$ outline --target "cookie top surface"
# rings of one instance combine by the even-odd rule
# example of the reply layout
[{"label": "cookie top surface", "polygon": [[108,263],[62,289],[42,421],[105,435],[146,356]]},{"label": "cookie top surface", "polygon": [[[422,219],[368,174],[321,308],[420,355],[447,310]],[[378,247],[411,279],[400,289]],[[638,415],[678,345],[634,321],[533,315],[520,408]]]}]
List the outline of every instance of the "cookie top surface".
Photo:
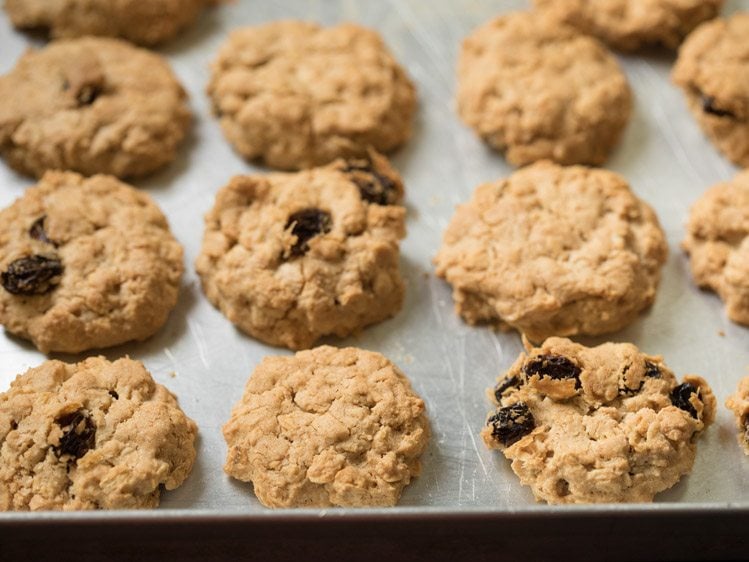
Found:
[{"label": "cookie top surface", "polygon": [[0,153],[15,169],[37,177],[51,169],[69,169],[88,175],[107,173],[120,177],[143,176],[175,159],[177,146],[185,136],[191,117],[186,94],[165,60],[158,55],[119,40],[100,38],[84,38],[55,42],[40,50],[30,50],[20,58],[14,69],[0,79]]},{"label": "cookie top surface", "polygon": [[171,234],[164,216],[149,196],[109,176],[96,176],[87,179],[72,172],[49,172],[10,206],[0,212],[0,321],[9,332],[30,340],[43,352],[57,351],[73,353],[147,338],[159,329],[176,303],[183,266],[183,250]]},{"label": "cookie top surface", "polygon": [[691,270],[697,285],[716,291],[724,301],[729,319],[749,326],[749,172],[744,171],[728,182],[718,184],[705,192],[692,207],[687,227],[687,234],[682,246],[690,255]]},{"label": "cookie top surface", "polygon": [[740,379],[736,392],[727,399],[726,405],[734,414],[736,423],[738,440],[747,455],[749,455],[749,376]]},{"label": "cookie top surface", "polygon": [[4,6],[14,26],[22,29],[47,30],[52,38],[70,38],[90,35],[99,36],[119,37],[141,45],[153,45],[172,38],[183,28],[195,20],[205,5],[213,2],[209,0],[113,0],[5,0]]},{"label": "cookie top surface", "polygon": [[247,158],[264,160],[271,167],[282,169],[299,169],[327,163],[338,157],[363,156],[369,145],[382,152],[392,151],[410,137],[416,100],[414,87],[402,68],[394,59],[376,32],[352,23],[325,28],[312,23],[293,21],[281,21],[233,31],[214,62],[208,91],[225,134],[236,150]]},{"label": "cookie top surface", "polygon": [[372,153],[369,159],[339,160],[327,166],[290,174],[272,174],[265,176],[237,176],[217,194],[214,208],[206,215],[203,247],[195,265],[207,297],[238,327],[264,342],[296,349],[309,347],[320,337],[334,334],[342,337],[391,316],[401,308],[404,288],[399,269],[399,239],[405,235],[405,208],[400,205],[403,189],[400,178],[383,157]]},{"label": "cookie top surface", "polygon": [[749,166],[749,45],[746,40],[749,29],[749,13],[737,13],[727,19],[719,19],[703,24],[691,34],[681,47],[672,74],[672,79],[684,92],[690,109],[703,129],[721,151],[733,162],[743,167]]},{"label": "cookie top surface", "polygon": [[541,162],[516,172],[508,178],[479,186],[468,203],[459,206],[444,235],[442,246],[435,258],[436,272],[452,285],[457,311],[470,323],[496,323],[517,328],[535,342],[553,335],[596,334],[618,330],[630,322],[653,301],[667,251],[665,236],[652,209],[633,194],[623,178],[609,171],[575,166],[564,168],[548,162]]},{"label": "cookie top surface", "polygon": [[428,443],[429,429],[423,401],[414,393],[408,380],[393,364],[380,354],[353,348],[339,349],[323,346],[288,357],[266,357],[255,370],[223,431],[229,447],[225,469],[234,478],[253,483],[257,498],[267,507],[390,506],[397,502],[403,489],[420,471],[419,457]]},{"label": "cookie top surface", "polygon": [[537,9],[556,20],[573,26],[585,33],[595,36],[615,48],[627,51],[636,50],[643,47],[658,45],[673,49],[677,48],[687,34],[701,23],[715,17],[723,4],[723,0],[534,0],[534,4]]},{"label": "cookie top surface", "polygon": [[170,490],[176,488],[186,479],[194,463],[196,426],[180,409],[174,396],[165,387],[156,384],[142,363],[125,358],[110,362],[101,357],[93,357],[77,364],[49,361],[18,376],[0,397],[0,510],[57,510],[120,509],[154,507],[159,503],[160,485]]},{"label": "cookie top surface", "polygon": [[626,78],[615,59],[597,40],[583,35],[572,28],[535,13],[514,13],[496,18],[475,30],[464,40],[459,58],[457,103],[460,117],[494,148],[504,152],[510,163],[522,165],[546,158],[565,164],[601,164],[618,140],[631,112],[631,92]]},{"label": "cookie top surface", "polygon": [[643,354],[634,345],[609,343],[589,348],[562,338],[549,338],[542,346],[523,352],[490,394],[498,409],[490,415],[482,433],[485,444],[491,449],[500,449],[511,462],[513,470],[524,484],[530,486],[537,499],[553,503],[634,502],[651,501],[655,494],[672,486],[691,469],[696,453],[695,437],[715,418],[716,401],[707,383],[699,376],[687,375],[681,384],[659,357]]}]

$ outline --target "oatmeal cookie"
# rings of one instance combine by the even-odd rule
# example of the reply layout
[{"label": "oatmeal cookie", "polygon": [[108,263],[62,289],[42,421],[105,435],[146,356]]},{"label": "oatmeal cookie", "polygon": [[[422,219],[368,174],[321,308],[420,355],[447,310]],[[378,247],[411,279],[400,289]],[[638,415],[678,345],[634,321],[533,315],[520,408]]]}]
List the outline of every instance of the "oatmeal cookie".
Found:
[{"label": "oatmeal cookie", "polygon": [[739,383],[736,393],[728,398],[726,402],[726,407],[730,409],[735,416],[736,426],[738,431],[737,436],[739,442],[748,456],[749,454],[749,377],[744,377]]},{"label": "oatmeal cookie", "polygon": [[196,456],[194,445],[197,427],[178,407],[176,399],[164,386],[156,384],[142,363],[126,358],[111,362],[101,357],[93,357],[77,364],[49,361],[16,377],[8,391],[0,394],[0,511],[120,509],[157,507],[162,486],[170,491],[182,484],[190,472]]},{"label": "oatmeal cookie", "polygon": [[266,507],[391,506],[396,504],[404,487],[421,471],[419,458],[426,447],[430,433],[424,403],[413,391],[407,377],[381,354],[354,348],[339,349],[323,346],[288,357],[265,357],[248,381],[242,398],[233,409],[231,417],[223,429],[228,449],[225,471],[233,477],[253,484],[256,496]]},{"label": "oatmeal cookie", "polygon": [[659,357],[643,354],[633,344],[609,343],[589,348],[562,338],[549,338],[541,347],[527,349],[489,393],[497,408],[489,417],[481,435],[488,448],[502,451],[523,485],[529,485],[537,499],[552,503],[647,502],[656,494],[673,486],[691,470],[696,454],[696,440],[715,417],[716,401],[706,381],[696,375],[686,375],[681,384]]}]

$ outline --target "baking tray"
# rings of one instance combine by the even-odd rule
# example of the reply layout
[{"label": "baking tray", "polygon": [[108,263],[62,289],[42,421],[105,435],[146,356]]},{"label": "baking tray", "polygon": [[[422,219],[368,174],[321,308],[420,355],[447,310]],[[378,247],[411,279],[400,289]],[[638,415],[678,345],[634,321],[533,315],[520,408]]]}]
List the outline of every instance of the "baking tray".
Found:
[{"label": "baking tray", "polygon": [[[477,437],[490,407],[484,391],[514,360],[522,348],[519,335],[466,326],[454,313],[449,285],[434,277],[431,261],[456,205],[468,199],[477,184],[507,176],[513,169],[460,122],[454,109],[455,69],[460,40],[475,27],[498,13],[529,7],[526,2],[509,0],[285,0],[281,2],[238,1],[207,12],[198,24],[159,51],[168,58],[189,93],[196,121],[177,161],[156,175],[133,183],[156,198],[185,249],[186,270],[178,304],[165,327],[148,341],[98,352],[112,359],[126,355],[143,361],[156,379],[176,394],[184,411],[199,424],[198,455],[193,472],[181,488],[163,494],[160,509],[152,512],[67,514],[0,514],[0,524],[22,528],[71,524],[73,528],[126,521],[131,525],[213,524],[217,530],[230,528],[223,523],[316,522],[317,526],[395,519],[403,521],[494,520],[505,526],[531,518],[538,523],[568,517],[600,522],[607,517],[642,520],[675,518],[745,521],[749,510],[749,462],[736,443],[732,416],[722,405],[749,367],[749,331],[728,321],[717,296],[698,290],[690,281],[687,260],[679,248],[690,204],[709,186],[732,177],[737,172],[707,141],[688,112],[681,93],[668,80],[674,55],[658,51],[619,58],[635,92],[634,112],[622,140],[605,166],[626,176],[636,193],[655,208],[668,237],[670,251],[655,305],[628,328],[605,338],[581,338],[585,344],[629,340],[649,354],[661,354],[676,374],[697,373],[708,379],[719,401],[718,418],[702,438],[693,472],[650,505],[559,507],[536,504],[529,489],[521,486],[501,454],[486,450]],[[230,29],[285,18],[309,19],[326,24],[352,20],[377,29],[418,86],[419,108],[413,139],[392,158],[405,179],[409,234],[402,244],[402,270],[408,284],[404,308],[395,318],[364,330],[358,337],[326,342],[381,351],[404,370],[426,402],[434,435],[423,459],[423,474],[405,491],[398,507],[385,510],[308,510],[269,512],[254,497],[251,486],[231,480],[222,470],[226,450],[220,430],[254,366],[266,355],[291,353],[264,345],[238,331],[203,296],[193,266],[202,238],[202,216],[212,206],[215,193],[234,175],[267,171],[238,157],[224,138],[204,92],[211,61]],[[5,390],[14,376],[46,358],[25,342],[0,332],[0,390]],[[7,72],[26,48],[44,43],[14,30],[3,12],[0,16],[0,72]],[[33,182],[0,163],[0,206],[7,206]],[[729,2],[723,13],[749,8],[749,0]],[[72,362],[82,356],[55,356]]]}]

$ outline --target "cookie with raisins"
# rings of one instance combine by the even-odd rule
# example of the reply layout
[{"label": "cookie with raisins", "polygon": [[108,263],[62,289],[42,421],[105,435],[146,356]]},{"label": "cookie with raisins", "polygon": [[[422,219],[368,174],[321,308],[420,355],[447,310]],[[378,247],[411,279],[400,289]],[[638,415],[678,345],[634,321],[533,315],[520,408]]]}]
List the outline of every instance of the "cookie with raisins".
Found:
[{"label": "cookie with raisins", "polygon": [[737,429],[737,439],[747,455],[749,455],[749,376],[740,379],[736,392],[727,399],[725,405],[734,413]]},{"label": "cookie with raisins", "polygon": [[147,175],[173,161],[192,120],[187,95],[163,57],[116,39],[88,37],[55,42],[42,49],[27,51],[10,72],[0,78],[0,154],[14,169],[39,178],[46,170],[73,170],[85,175],[110,174],[121,178]]},{"label": "cookie with raisins", "polygon": [[269,344],[298,349],[310,347],[319,338],[328,335],[343,337],[394,315],[402,306],[404,286],[399,269],[399,241],[405,234],[405,209],[402,205],[403,187],[400,177],[382,156],[371,150],[366,157],[336,161],[326,166],[289,174],[276,173],[263,176],[237,176],[217,194],[214,207],[206,216],[203,246],[195,265],[208,299],[231,321],[246,333]]},{"label": "cookie with raisins", "polygon": [[490,413],[481,434],[487,448],[500,450],[511,463],[522,484],[529,486],[537,499],[553,503],[651,502],[654,495],[671,487],[690,471],[695,460],[697,439],[715,417],[716,400],[706,381],[697,375],[686,375],[681,384],[659,357],[643,354],[634,345],[626,343],[607,343],[594,347],[586,347],[563,338],[550,338],[539,347],[528,347],[488,393],[497,410]]},{"label": "cookie with raisins", "polygon": [[521,167],[544,158],[564,164],[602,164],[618,142],[631,114],[632,94],[626,77],[612,54],[597,40],[535,12],[518,12],[500,16],[476,29],[463,41],[458,68],[457,108],[461,119],[492,147],[502,152],[510,163]]},{"label": "cookie with raisins", "polygon": [[182,412],[175,397],[163,386],[155,382],[141,362],[125,358],[111,362],[102,357],[93,357],[75,364],[52,360],[17,376],[8,390],[0,395],[0,511],[123,509],[155,507],[159,504],[161,486],[170,491],[182,484],[190,472],[196,456],[194,444],[197,431],[196,424]]},{"label": "cookie with raisins", "polygon": [[414,392],[408,378],[382,354],[351,347],[340,349],[329,346],[320,346],[294,355],[265,357],[248,380],[242,398],[235,406],[223,432],[228,448],[224,470],[232,477],[252,483],[256,497],[267,507],[391,506],[396,504],[403,490],[421,471],[420,458],[428,443],[430,430],[423,400]]},{"label": "cookie with raisins", "polygon": [[725,0],[534,0],[533,4],[537,10],[551,17],[555,21],[573,26],[584,33],[595,36],[612,47],[624,51],[634,51],[645,47],[660,46],[675,50],[688,34],[701,23],[717,16]]},{"label": "cookie with raisins", "polygon": [[742,167],[749,167],[749,66],[749,43],[745,40],[749,30],[749,13],[737,13],[728,18],[714,20],[703,24],[690,35],[681,47],[672,74],[672,80],[683,90],[689,109],[704,132],[718,149],[732,162]]},{"label": "cookie with raisins", "polygon": [[87,179],[73,172],[49,172],[9,207],[0,211],[0,322],[8,332],[31,341],[40,351],[74,353],[149,338],[166,322],[169,313],[176,304],[183,267],[183,249],[171,234],[165,217],[150,197],[110,176],[97,175]]},{"label": "cookie with raisins", "polygon": [[249,159],[257,159],[276,169],[295,170],[326,164],[340,157],[366,156],[368,145],[381,152],[389,152],[399,147],[411,136],[416,105],[415,88],[404,70],[391,54],[377,32],[350,22],[325,28],[314,23],[287,20],[234,30],[221,48],[213,66],[208,92],[224,133],[237,152]]},{"label": "cookie with raisins", "polygon": [[515,328],[537,342],[550,336],[593,335],[617,331],[636,319],[653,302],[667,252],[666,238],[651,207],[636,197],[622,177],[609,171],[578,166],[562,167],[550,162],[540,162],[516,172],[508,178],[479,186],[469,202],[459,207],[444,235],[442,246],[435,257],[436,273],[452,285],[456,310],[467,322]]}]

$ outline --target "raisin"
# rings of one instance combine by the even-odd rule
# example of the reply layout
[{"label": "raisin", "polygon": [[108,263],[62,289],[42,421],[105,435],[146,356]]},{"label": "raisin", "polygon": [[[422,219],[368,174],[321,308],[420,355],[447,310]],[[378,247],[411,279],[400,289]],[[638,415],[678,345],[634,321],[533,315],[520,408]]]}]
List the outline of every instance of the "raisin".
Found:
[{"label": "raisin", "polygon": [[747,416],[743,418],[744,435],[744,439],[748,444],[749,442],[749,416]]},{"label": "raisin", "polygon": [[388,177],[378,172],[374,167],[372,163],[366,160],[353,160],[347,162],[343,169],[345,173],[353,174],[351,181],[356,185],[359,190],[361,198],[369,202],[379,205],[391,205],[396,203],[397,199],[397,192],[395,183]]},{"label": "raisin", "polygon": [[505,446],[510,446],[526,435],[532,432],[535,427],[535,420],[527,405],[523,402],[518,402],[510,406],[500,408],[488,419],[487,424],[491,426],[492,430],[492,437]]},{"label": "raisin", "polygon": [[581,369],[566,357],[554,354],[547,354],[535,357],[531,359],[524,365],[523,370],[526,376],[537,374],[541,376],[547,376],[553,379],[561,380],[566,379],[575,379],[575,387],[580,388],[581,384],[579,378]]},{"label": "raisin", "polygon": [[701,98],[702,107],[704,112],[719,117],[727,117],[733,119],[737,118],[735,114],[729,110],[721,109],[715,105],[715,98],[712,96],[702,95]]},{"label": "raisin", "polygon": [[14,420],[12,420],[10,425],[11,429],[12,430],[16,430],[18,427],[18,423]]},{"label": "raisin", "polygon": [[682,383],[674,388],[670,394],[670,399],[673,405],[680,409],[684,410],[697,420],[697,412],[690,401],[692,394],[697,393],[699,398],[698,389],[693,385],[689,383]]},{"label": "raisin", "polygon": [[102,92],[101,86],[94,84],[84,84],[76,93],[76,100],[80,106],[91,105]]},{"label": "raisin", "polygon": [[661,373],[660,368],[655,364],[651,362],[646,360],[645,363],[645,376],[651,378],[661,378]]},{"label": "raisin", "polygon": [[52,447],[58,457],[68,455],[76,459],[83,457],[95,444],[96,427],[88,414],[82,410],[63,415],[54,421],[63,429],[63,434],[59,441],[59,445]]},{"label": "raisin", "polygon": [[110,390],[109,392],[108,390],[109,395],[116,400],[120,399],[118,393],[114,390]]},{"label": "raisin", "polygon": [[289,250],[290,256],[303,256],[309,249],[308,241],[317,235],[329,232],[332,227],[332,222],[331,215],[324,211],[314,208],[308,208],[292,214],[289,218],[286,224],[286,229],[291,228],[291,234],[296,237],[296,241]]},{"label": "raisin", "polygon": [[501,381],[497,384],[494,390],[494,394],[497,401],[500,402],[504,393],[511,388],[516,388],[521,386],[522,382],[519,377],[515,376],[507,377]]},{"label": "raisin", "polygon": [[59,277],[63,272],[63,267],[59,259],[37,255],[33,255],[12,261],[5,272],[0,273],[0,281],[5,290],[16,295],[40,295],[51,291],[59,282]]},{"label": "raisin", "polygon": [[46,215],[37,219],[31,226],[29,230],[29,235],[31,238],[57,247],[57,244],[53,241],[49,239],[44,228],[44,222],[46,218]]}]

